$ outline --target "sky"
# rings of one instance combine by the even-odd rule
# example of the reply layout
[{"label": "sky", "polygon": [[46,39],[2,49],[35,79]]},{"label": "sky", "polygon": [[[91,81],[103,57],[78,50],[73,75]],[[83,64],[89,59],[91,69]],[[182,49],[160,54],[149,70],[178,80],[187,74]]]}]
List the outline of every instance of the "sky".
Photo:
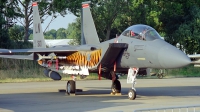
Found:
[{"label": "sky", "polygon": [[[60,28],[65,28],[66,29],[67,28],[69,23],[75,22],[75,19],[78,18],[74,15],[69,13],[66,15],[64,16],[66,17],[60,16],[59,16],[54,20],[52,22],[49,26],[47,30],[48,31],[52,29],[58,30]],[[42,29],[45,30],[49,23],[51,19],[51,17],[48,17],[44,22],[43,24],[42,22]]]},{"label": "sky", "polygon": [[[60,28],[65,28],[66,29],[67,28],[69,23],[75,22],[76,17],[77,18],[74,14],[70,13],[68,13],[68,14],[63,17],[64,16],[57,16],[57,18],[51,22],[51,23],[46,31],[48,31],[52,29],[58,30]],[[47,18],[42,24],[42,30],[44,31],[48,25],[51,20],[51,16]],[[33,25],[31,25],[30,28],[33,28]],[[16,24],[21,25],[19,22]]]},{"label": "sky", "polygon": [[[65,28],[66,29],[67,28],[69,23],[75,22],[75,20],[77,17],[73,14],[68,12],[65,16],[66,17],[60,16],[56,16],[58,17],[54,20],[53,21],[50,25],[46,31],[48,31],[52,29],[58,30],[60,28]],[[49,17],[42,23],[42,27],[43,31],[45,30],[51,20],[51,17]],[[22,25],[20,23],[16,21],[18,25]],[[28,28],[32,28],[34,26],[32,25]],[[22,9],[23,9],[21,5],[20,3],[21,10]]]}]

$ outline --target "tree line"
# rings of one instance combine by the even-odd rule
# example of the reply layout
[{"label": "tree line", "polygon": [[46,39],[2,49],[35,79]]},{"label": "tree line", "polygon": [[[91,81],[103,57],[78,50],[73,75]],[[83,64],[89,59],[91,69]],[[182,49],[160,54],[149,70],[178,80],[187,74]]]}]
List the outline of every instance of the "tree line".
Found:
[{"label": "tree line", "polygon": [[[64,28],[59,28],[58,30],[52,29],[48,31],[44,32],[44,35],[45,39],[71,39],[73,38],[69,35],[68,34],[68,30]],[[8,31],[8,35],[10,38],[11,39],[15,41],[19,41],[23,40],[24,32],[24,27],[19,25],[14,25],[14,26],[9,28]],[[29,28],[28,32],[29,38],[28,36],[28,40],[32,40],[33,38],[33,29]]]},{"label": "tree line", "polygon": [[[175,46],[178,44],[178,48],[185,51],[188,54],[200,53],[200,45],[199,47],[200,39],[200,0],[150,0],[152,1],[144,0],[91,0],[91,10],[100,40],[100,41],[104,41],[113,38],[115,38],[116,34],[120,35],[126,28],[132,25],[137,24],[146,24],[151,26],[157,30],[165,40]],[[11,37],[10,33],[11,33],[10,29],[19,26],[13,25],[13,21],[21,22],[21,26],[24,28],[19,31],[12,31],[20,33],[19,38],[25,41],[31,38],[31,31],[29,27],[32,23],[32,15],[31,0],[1,0],[0,3],[0,40],[0,47],[8,47],[6,44],[10,41],[16,40],[17,34],[13,33]],[[63,16],[69,13],[72,13],[77,16],[76,21],[72,23],[66,28],[61,28],[57,30],[57,31],[53,29],[49,31],[45,31],[45,38],[49,39],[72,38],[79,42],[80,42],[81,27],[81,17],[80,19],[81,11],[81,2],[86,0],[53,0],[52,2],[44,1],[43,0],[37,4],[39,4],[39,9],[42,21],[45,21],[46,17],[52,18],[52,21],[55,20],[57,16]],[[11,22],[7,19],[5,18],[11,18]],[[22,7],[19,7],[21,3]]]}]

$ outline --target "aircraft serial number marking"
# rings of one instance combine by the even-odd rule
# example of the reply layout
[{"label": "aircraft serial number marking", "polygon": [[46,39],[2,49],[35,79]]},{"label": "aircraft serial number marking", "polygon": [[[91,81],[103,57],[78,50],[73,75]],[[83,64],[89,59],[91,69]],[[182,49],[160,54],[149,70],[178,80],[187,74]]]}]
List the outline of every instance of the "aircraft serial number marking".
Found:
[{"label": "aircraft serial number marking", "polygon": [[144,45],[136,45],[133,47],[137,50],[143,50],[144,49]]}]

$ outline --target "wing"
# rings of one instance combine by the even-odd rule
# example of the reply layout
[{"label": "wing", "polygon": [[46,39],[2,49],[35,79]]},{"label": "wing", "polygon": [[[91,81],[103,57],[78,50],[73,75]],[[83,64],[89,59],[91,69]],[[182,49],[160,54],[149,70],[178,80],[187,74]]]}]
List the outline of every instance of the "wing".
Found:
[{"label": "wing", "polygon": [[26,49],[0,49],[0,54],[7,53],[53,53],[51,52],[58,53],[62,53],[72,51],[76,52],[74,51],[87,51],[96,50],[97,48],[93,46],[88,46],[84,45],[82,46],[58,46],[50,48],[42,48]]},{"label": "wing", "polygon": [[[70,46],[64,45],[66,46],[58,46],[50,48],[42,48],[26,49],[0,49],[0,57],[3,58],[20,59],[34,60],[39,59],[34,56],[37,55],[39,56],[39,54],[42,55],[47,55],[53,53],[60,56],[66,56],[79,51],[89,51],[96,50],[97,48],[93,46],[86,45],[74,46]],[[27,55],[12,55],[16,53],[31,53]]]}]

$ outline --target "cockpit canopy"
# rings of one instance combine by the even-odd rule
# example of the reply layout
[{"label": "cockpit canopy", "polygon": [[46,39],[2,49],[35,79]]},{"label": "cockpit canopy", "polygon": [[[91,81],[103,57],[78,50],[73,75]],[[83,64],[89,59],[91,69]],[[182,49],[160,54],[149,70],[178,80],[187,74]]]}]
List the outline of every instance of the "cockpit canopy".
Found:
[{"label": "cockpit canopy", "polygon": [[139,25],[135,25],[131,26],[125,30],[122,34],[123,35],[129,37],[138,39],[142,40],[151,41],[157,39],[162,39],[161,37],[156,30],[149,26],[140,24]]}]

